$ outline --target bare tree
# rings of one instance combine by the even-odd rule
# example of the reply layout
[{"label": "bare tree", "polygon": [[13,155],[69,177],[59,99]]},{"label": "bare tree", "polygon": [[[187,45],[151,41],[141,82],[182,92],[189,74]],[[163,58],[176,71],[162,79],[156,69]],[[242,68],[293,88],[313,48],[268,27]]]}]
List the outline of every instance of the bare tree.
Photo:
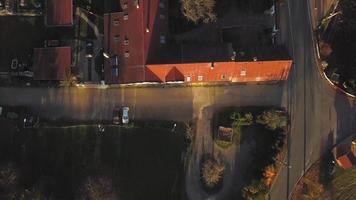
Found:
[{"label": "bare tree", "polygon": [[225,167],[225,165],[216,161],[211,159],[208,159],[204,161],[202,168],[202,177],[205,184],[207,186],[211,188],[212,188],[218,184],[221,181]]},{"label": "bare tree", "polygon": [[116,200],[118,199],[114,188],[112,180],[106,177],[99,176],[97,177],[88,177],[83,184],[80,189],[80,195],[79,199],[84,200]]},{"label": "bare tree", "polygon": [[189,20],[195,23],[201,22],[201,21],[205,23],[215,22],[216,20],[216,15],[214,11],[215,6],[216,4],[215,0],[181,0],[181,9],[184,16]]}]

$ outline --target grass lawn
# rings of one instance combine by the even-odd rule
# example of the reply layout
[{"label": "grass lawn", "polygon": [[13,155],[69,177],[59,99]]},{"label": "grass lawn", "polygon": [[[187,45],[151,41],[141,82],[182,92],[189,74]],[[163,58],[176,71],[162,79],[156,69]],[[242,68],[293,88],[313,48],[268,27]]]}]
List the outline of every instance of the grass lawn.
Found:
[{"label": "grass lawn", "polygon": [[329,184],[329,192],[328,192],[332,198],[333,199],[356,199],[356,167],[351,168],[353,169],[345,170],[339,169],[335,175],[333,179]]},{"label": "grass lawn", "polygon": [[172,134],[171,129],[156,127],[131,127],[105,126],[105,131],[102,135],[98,134],[98,129],[96,125],[60,127],[45,127],[35,130],[26,130],[19,133],[8,132],[1,136],[1,144],[12,140],[7,137],[13,137],[13,142],[0,152],[8,152],[7,157],[1,157],[1,162],[12,162],[21,167],[21,177],[19,185],[23,188],[30,188],[40,185],[44,194],[55,199],[72,199],[78,195],[78,188],[86,177],[104,174],[113,179],[115,189],[120,199],[180,199],[183,187],[184,173],[183,168],[184,162],[180,159],[185,147],[184,136],[178,132]]}]

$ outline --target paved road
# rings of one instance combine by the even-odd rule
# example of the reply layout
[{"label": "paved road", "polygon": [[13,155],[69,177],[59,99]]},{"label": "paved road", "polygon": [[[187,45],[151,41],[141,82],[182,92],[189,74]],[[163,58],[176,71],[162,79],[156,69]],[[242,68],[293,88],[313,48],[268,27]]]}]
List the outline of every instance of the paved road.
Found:
[{"label": "paved road", "polygon": [[[315,11],[314,7],[318,8],[320,12],[324,12],[321,7],[325,8],[325,4],[307,0],[293,1],[290,0],[285,2],[288,12],[285,16],[289,18],[290,26],[290,34],[286,41],[294,58],[294,66],[286,86],[287,102],[286,107],[288,107],[291,115],[291,131],[289,151],[289,163],[292,167],[292,169],[285,168],[279,175],[271,193],[271,199],[287,199],[294,186],[303,174],[311,165],[315,161],[334,144],[355,131],[356,127],[353,122],[356,116],[356,110],[353,105],[355,103],[342,94],[337,92],[328,85],[327,81],[320,76],[315,60],[315,54],[313,46],[312,27],[316,23],[311,20],[311,14],[321,17],[323,15]],[[312,13],[309,13],[308,3],[312,4],[311,8]],[[322,0],[316,0],[322,2]]]},{"label": "paved road", "polygon": [[204,106],[212,104],[217,107],[236,105],[280,105],[282,100],[283,87],[274,85],[236,85],[234,86],[206,87],[191,87],[165,88],[127,88],[105,89],[73,88],[62,88],[58,89],[50,88],[0,88],[0,104],[5,105],[26,105],[30,106],[46,118],[55,119],[61,118],[79,120],[110,120],[112,116],[112,110],[114,106],[131,106],[130,113],[133,118],[156,119],[167,119],[184,121],[193,119],[194,110],[199,110]]},{"label": "paved road", "polygon": [[284,15],[285,22],[281,24],[281,30],[290,31],[283,38],[286,42],[295,61],[288,81],[280,85],[244,85],[212,87],[150,88],[93,89],[65,88],[58,89],[38,88],[0,88],[0,104],[13,105],[29,105],[46,117],[53,119],[65,118],[80,120],[110,120],[112,109],[115,105],[127,105],[131,107],[131,113],[133,118],[166,119],[183,121],[198,117],[199,112],[205,107],[211,107],[212,111],[218,107],[229,106],[264,105],[286,106],[291,114],[291,131],[289,147],[289,162],[292,167],[291,169],[284,168],[279,175],[271,193],[271,200],[287,199],[293,187],[304,172],[314,161],[334,143],[356,131],[356,126],[353,122],[356,116],[356,110],[353,102],[343,95],[333,90],[319,74],[315,62],[315,54],[313,48],[310,18],[308,11],[308,0],[290,1],[285,0],[284,4],[285,8]]}]

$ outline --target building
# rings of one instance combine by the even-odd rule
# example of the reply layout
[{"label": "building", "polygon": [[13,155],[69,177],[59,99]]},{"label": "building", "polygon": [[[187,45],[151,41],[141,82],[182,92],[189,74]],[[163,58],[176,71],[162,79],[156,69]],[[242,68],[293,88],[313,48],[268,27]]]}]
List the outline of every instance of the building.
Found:
[{"label": "building", "polygon": [[[168,0],[152,0],[148,1],[136,0],[133,1],[121,0],[122,11],[104,15],[104,54],[107,59],[104,61],[105,71],[105,82],[111,83],[161,82],[159,83],[174,82],[248,82],[273,81],[287,80],[292,62],[283,47],[253,48],[247,49],[243,51],[234,49],[232,43],[196,44],[181,44],[172,42],[172,37],[169,30],[168,9]],[[279,54],[283,48],[283,53]]]},{"label": "building", "polygon": [[348,169],[353,167],[356,163],[356,139],[352,137],[350,138],[348,138],[344,141],[335,147],[333,150],[334,155],[336,159],[337,164],[344,169]]},{"label": "building", "polygon": [[45,21],[45,25],[48,27],[53,27],[72,26],[73,24],[73,0],[46,0],[45,3],[45,15],[44,19]]},{"label": "building", "polygon": [[67,80],[69,77],[72,58],[71,53],[71,47],[48,47],[44,48],[34,48],[34,63],[33,67],[34,75],[34,80],[55,81]]}]

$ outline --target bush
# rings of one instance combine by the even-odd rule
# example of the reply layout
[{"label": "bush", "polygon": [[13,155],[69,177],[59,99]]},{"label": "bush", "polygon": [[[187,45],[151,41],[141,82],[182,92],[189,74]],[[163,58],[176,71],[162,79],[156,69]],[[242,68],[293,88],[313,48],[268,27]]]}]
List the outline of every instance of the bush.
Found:
[{"label": "bush", "polygon": [[220,183],[223,177],[223,173],[225,168],[225,165],[216,161],[212,159],[208,159],[204,161],[202,167],[202,179],[204,184],[209,188],[213,188]]}]

